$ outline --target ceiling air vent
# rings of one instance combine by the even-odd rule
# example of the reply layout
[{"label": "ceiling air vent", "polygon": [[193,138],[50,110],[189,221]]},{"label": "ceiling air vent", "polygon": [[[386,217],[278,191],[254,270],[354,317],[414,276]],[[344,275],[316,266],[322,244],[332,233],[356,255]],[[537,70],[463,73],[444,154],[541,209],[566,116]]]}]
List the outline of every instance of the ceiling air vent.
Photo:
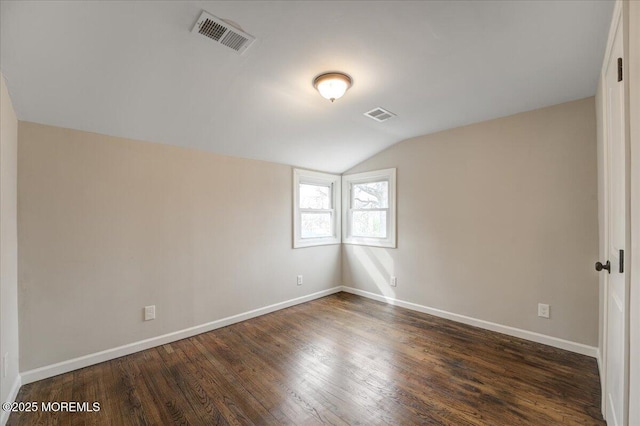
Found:
[{"label": "ceiling air vent", "polygon": [[397,115],[393,113],[380,107],[378,107],[365,113],[363,114],[366,116],[370,118],[379,122],[383,122],[391,118],[396,116]]},{"label": "ceiling air vent", "polygon": [[203,11],[193,28],[192,32],[206,37],[235,51],[239,54],[244,53],[255,40],[255,38],[228,22]]}]

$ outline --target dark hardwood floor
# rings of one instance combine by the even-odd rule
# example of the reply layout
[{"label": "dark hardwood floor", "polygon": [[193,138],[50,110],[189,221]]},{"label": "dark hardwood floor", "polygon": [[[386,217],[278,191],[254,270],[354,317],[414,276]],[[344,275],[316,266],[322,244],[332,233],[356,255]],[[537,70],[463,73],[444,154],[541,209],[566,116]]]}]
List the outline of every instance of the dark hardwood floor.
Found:
[{"label": "dark hardwood floor", "polygon": [[341,293],[173,343],[23,386],[17,401],[59,401],[100,402],[101,411],[89,413],[12,413],[8,425],[55,424],[67,425],[276,424],[378,424],[515,425],[604,424],[599,409],[600,389],[596,361],[591,358],[373,301],[346,293]]}]

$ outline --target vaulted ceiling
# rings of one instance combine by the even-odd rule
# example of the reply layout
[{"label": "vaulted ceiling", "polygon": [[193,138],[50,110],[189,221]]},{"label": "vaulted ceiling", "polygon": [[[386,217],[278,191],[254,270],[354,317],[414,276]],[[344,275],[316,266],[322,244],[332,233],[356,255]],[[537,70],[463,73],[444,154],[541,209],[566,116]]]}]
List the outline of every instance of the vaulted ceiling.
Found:
[{"label": "vaulted ceiling", "polygon": [[[610,1],[392,1],[388,2],[268,1],[252,2],[160,1],[2,1],[0,8],[0,63],[19,119],[117,136],[194,148],[236,156],[266,160],[339,173],[389,146],[407,138],[594,95],[614,2]],[[242,55],[190,32],[202,10],[235,22],[258,40]],[[311,84],[316,74],[336,69],[352,75],[354,84],[344,97],[333,104],[319,96]],[[363,113],[380,105],[399,116],[382,124],[366,118]]]}]

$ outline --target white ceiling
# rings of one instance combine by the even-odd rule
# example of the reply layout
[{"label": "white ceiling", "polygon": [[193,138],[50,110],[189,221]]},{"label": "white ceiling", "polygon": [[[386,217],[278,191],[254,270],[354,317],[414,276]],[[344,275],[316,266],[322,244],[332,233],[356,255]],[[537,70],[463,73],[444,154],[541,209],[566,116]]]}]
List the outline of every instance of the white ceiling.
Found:
[{"label": "white ceiling", "polygon": [[[266,160],[339,173],[402,139],[594,95],[613,3],[596,1],[297,2],[111,1],[95,2],[1,1],[0,61],[19,119],[111,135],[196,148],[236,156]],[[221,18],[235,21],[258,39],[243,56],[189,32],[203,9]],[[315,75],[332,69],[347,72],[355,79],[351,91],[333,104],[319,96],[311,84]],[[363,113],[379,105],[399,115],[383,124],[364,117]]]}]

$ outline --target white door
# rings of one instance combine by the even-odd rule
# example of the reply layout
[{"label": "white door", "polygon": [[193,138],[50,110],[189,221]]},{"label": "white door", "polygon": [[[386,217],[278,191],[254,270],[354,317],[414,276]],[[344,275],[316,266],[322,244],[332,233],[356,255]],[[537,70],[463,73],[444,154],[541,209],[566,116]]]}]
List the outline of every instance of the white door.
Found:
[{"label": "white door", "polygon": [[603,389],[605,400],[605,416],[609,425],[622,426],[627,424],[626,378],[627,366],[627,289],[624,265],[624,252],[627,240],[627,196],[626,169],[627,159],[625,123],[624,88],[619,68],[623,57],[623,37],[622,18],[614,19],[612,37],[608,56],[605,59],[605,65],[603,77],[605,104],[605,129],[604,138],[606,158],[605,183],[607,210],[605,221],[608,237],[607,251],[610,269],[606,283],[606,328],[605,389]]}]

